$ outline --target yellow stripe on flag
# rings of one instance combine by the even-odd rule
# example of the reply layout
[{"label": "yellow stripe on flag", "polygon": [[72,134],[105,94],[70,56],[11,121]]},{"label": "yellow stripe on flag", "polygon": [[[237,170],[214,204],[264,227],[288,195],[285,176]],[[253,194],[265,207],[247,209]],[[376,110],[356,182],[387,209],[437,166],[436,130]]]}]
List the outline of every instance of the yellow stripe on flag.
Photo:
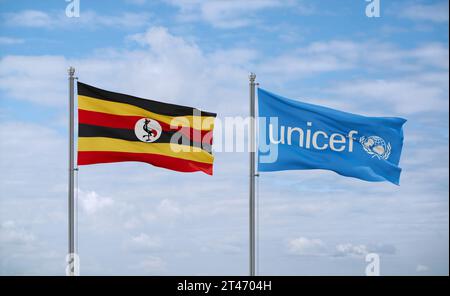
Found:
[{"label": "yellow stripe on flag", "polygon": [[100,137],[80,137],[78,140],[78,151],[103,151],[120,152],[141,153],[145,153],[163,155],[181,159],[212,164],[214,159],[214,157],[209,153],[199,148],[172,143],[147,143],[135,141],[128,141],[119,139]]},{"label": "yellow stripe on flag", "polygon": [[213,130],[214,126],[214,117],[191,116],[183,116],[175,117],[154,113],[149,111],[129,104],[114,102],[93,98],[86,96],[78,95],[78,108],[83,110],[113,114],[113,115],[132,116],[140,116],[153,119],[170,125],[193,128],[194,129],[208,131]]}]

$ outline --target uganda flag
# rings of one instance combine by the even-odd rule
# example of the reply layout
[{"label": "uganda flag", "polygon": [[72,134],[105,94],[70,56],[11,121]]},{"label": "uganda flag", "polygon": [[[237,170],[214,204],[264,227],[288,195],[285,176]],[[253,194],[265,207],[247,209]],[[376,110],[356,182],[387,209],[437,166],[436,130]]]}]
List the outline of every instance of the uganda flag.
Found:
[{"label": "uganda flag", "polygon": [[214,120],[217,114],[201,111],[194,108],[159,102],[113,92],[102,90],[78,81],[78,165],[132,161],[144,162],[160,167],[182,172],[202,171],[212,176],[213,171],[213,157],[211,148],[213,136]]}]

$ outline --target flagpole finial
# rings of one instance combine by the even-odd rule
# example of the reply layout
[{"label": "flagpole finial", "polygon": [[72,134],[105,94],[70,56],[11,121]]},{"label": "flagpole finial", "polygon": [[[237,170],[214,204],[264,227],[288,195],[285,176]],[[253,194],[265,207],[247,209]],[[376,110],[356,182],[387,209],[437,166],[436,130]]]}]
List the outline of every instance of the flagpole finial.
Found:
[{"label": "flagpole finial", "polygon": [[256,74],[252,72],[251,72],[249,76],[250,81],[253,82],[254,82],[256,78]]},{"label": "flagpole finial", "polygon": [[68,68],[68,73],[70,76],[74,76],[75,72],[75,68],[71,66]]}]

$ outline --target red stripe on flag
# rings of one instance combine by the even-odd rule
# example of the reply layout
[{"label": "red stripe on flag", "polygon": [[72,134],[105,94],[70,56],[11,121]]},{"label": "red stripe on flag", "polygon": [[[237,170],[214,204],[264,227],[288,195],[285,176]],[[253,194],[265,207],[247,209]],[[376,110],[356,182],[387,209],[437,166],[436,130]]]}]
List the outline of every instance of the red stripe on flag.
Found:
[{"label": "red stripe on flag", "polygon": [[[100,126],[115,128],[134,130],[136,122],[143,118],[140,116],[130,116],[116,115],[105,113],[100,112],[90,111],[79,109],[78,112],[78,119],[79,123]],[[206,143],[212,145],[212,131],[203,131],[191,128],[181,127],[175,128],[171,128],[170,125],[163,122],[159,122],[163,131],[174,131],[181,132],[182,134],[190,139],[192,139],[196,142],[201,142]],[[197,137],[200,140],[202,141],[197,141]]]},{"label": "red stripe on flag", "polygon": [[101,126],[114,128],[129,129],[133,130],[137,121],[143,117],[137,116],[121,116],[98,112],[90,111],[79,109],[78,112],[78,117],[79,123],[86,124]]},{"label": "red stripe on flag", "polygon": [[213,175],[213,164],[198,162],[156,154],[120,152],[100,151],[78,151],[78,165],[86,165],[100,163],[107,163],[133,161],[142,162],[151,164],[155,166],[177,171],[182,172],[190,172],[201,171],[209,175]]}]

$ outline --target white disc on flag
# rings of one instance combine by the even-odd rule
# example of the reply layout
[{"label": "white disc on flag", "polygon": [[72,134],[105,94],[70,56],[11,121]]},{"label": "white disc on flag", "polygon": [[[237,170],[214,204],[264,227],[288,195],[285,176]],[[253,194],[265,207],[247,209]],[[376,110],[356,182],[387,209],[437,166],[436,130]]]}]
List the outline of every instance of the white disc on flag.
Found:
[{"label": "white disc on flag", "polygon": [[158,121],[152,119],[146,118],[142,118],[136,122],[134,131],[136,136],[140,141],[150,143],[155,141],[159,139],[161,135],[162,131],[162,128]]}]

